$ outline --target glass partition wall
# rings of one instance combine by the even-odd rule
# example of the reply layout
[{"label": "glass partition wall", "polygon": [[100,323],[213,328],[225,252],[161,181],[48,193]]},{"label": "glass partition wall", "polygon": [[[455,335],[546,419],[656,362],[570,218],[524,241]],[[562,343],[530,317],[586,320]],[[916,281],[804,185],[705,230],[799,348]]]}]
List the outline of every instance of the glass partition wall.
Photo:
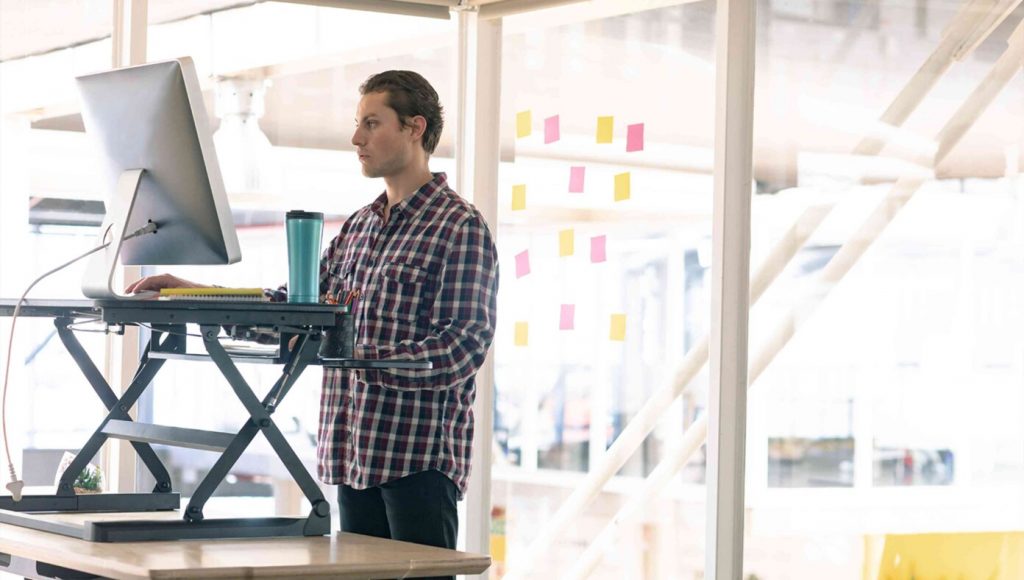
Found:
[{"label": "glass partition wall", "polygon": [[[581,10],[575,20],[554,26],[541,14],[506,19],[502,68],[503,162],[499,176],[499,248],[502,266],[495,379],[495,463],[492,473],[492,577],[517,576],[665,577],[679,570],[703,568],[702,527],[681,524],[696,516],[703,521],[703,451],[698,449],[679,477],[644,501],[638,501],[644,482],[706,406],[706,376],[682,365],[687,353],[706,338],[709,311],[714,99],[714,2],[704,2],[632,13],[628,9],[609,14]],[[689,382],[684,395],[662,410],[651,435],[639,438],[623,464],[607,452],[656,392],[679,381]],[[585,486],[597,488],[580,509],[567,511]]]},{"label": "glass partition wall", "polygon": [[[966,567],[965,550],[981,549],[1006,579],[1023,572],[1005,550],[1021,542],[1022,394],[1016,282],[1020,265],[1022,106],[1021,8],[1013,2],[986,10],[968,2],[884,2],[758,3],[751,270],[751,311],[744,576],[751,578],[885,578],[914,574],[987,576],[996,570]],[[708,325],[715,4],[698,2],[559,26],[523,16],[507,18],[503,70],[503,144],[516,155],[501,172],[502,331],[497,350],[493,535],[494,575],[543,570],[566,577],[702,577],[704,566],[703,434],[692,426],[706,410],[707,371],[689,369]],[[653,431],[612,478],[604,478],[609,448],[657,387],[670,381],[686,382]],[[657,465],[667,459],[683,464],[661,493],[644,498]],[[628,171],[632,179],[631,199],[616,201],[613,178]],[[604,261],[589,260],[587,244],[604,234]],[[630,126],[643,123],[643,150],[630,148]],[[612,143],[602,143],[602,118],[612,117]],[[627,320],[624,335],[614,327],[616,314]],[[578,507],[594,480],[605,482]],[[655,202],[644,215],[644,195]],[[582,194],[572,187],[582,173]]]},{"label": "glass partition wall", "polygon": [[770,2],[758,17],[755,175],[765,190],[754,210],[754,260],[792,241],[787,228],[797,228],[804,243],[752,312],[750,329],[751,375],[748,451],[748,520],[745,568],[759,578],[1017,577],[1024,569],[1006,550],[1020,542],[1024,516],[1019,489],[1024,473],[1022,381],[1019,292],[1021,261],[1021,147],[1024,136],[1024,86],[1021,74],[1024,12],[1016,1],[991,7],[969,2],[852,2],[807,4]]}]

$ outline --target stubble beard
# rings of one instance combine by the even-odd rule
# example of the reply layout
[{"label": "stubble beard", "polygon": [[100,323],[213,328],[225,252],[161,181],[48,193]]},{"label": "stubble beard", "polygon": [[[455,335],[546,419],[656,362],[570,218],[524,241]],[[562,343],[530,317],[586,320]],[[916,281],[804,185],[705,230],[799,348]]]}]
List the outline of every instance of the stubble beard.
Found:
[{"label": "stubble beard", "polygon": [[361,168],[363,175],[369,178],[379,178],[397,174],[403,170],[407,163],[407,159],[402,154],[396,154],[377,165],[371,165],[363,163]]}]

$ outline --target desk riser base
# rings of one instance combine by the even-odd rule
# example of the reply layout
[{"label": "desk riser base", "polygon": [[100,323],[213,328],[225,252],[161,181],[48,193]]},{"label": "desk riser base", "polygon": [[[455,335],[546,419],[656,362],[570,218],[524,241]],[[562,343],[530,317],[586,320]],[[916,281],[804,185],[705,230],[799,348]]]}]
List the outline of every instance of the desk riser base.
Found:
[{"label": "desk riser base", "polygon": [[128,521],[86,522],[82,530],[82,539],[95,542],[122,542],[221,539],[321,536],[330,534],[330,517],[289,518],[283,517],[251,518],[211,518],[198,521],[179,520],[175,521]]}]

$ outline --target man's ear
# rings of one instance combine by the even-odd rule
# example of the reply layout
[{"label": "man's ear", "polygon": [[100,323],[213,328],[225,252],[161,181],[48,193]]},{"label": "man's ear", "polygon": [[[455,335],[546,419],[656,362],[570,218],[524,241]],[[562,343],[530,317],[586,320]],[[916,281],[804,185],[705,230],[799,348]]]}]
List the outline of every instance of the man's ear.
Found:
[{"label": "man's ear", "polygon": [[427,122],[424,116],[414,116],[407,121],[407,125],[411,130],[411,137],[418,141],[420,141],[427,127]]}]

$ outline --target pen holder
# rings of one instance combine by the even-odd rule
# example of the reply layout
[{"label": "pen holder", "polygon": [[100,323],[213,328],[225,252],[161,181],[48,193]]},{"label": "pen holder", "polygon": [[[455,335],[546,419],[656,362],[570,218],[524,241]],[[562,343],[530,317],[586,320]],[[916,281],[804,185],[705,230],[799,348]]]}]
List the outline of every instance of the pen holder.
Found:
[{"label": "pen holder", "polygon": [[354,357],[354,316],[350,313],[337,313],[335,325],[324,332],[324,340],[320,343],[319,358],[346,358],[350,359]]}]

